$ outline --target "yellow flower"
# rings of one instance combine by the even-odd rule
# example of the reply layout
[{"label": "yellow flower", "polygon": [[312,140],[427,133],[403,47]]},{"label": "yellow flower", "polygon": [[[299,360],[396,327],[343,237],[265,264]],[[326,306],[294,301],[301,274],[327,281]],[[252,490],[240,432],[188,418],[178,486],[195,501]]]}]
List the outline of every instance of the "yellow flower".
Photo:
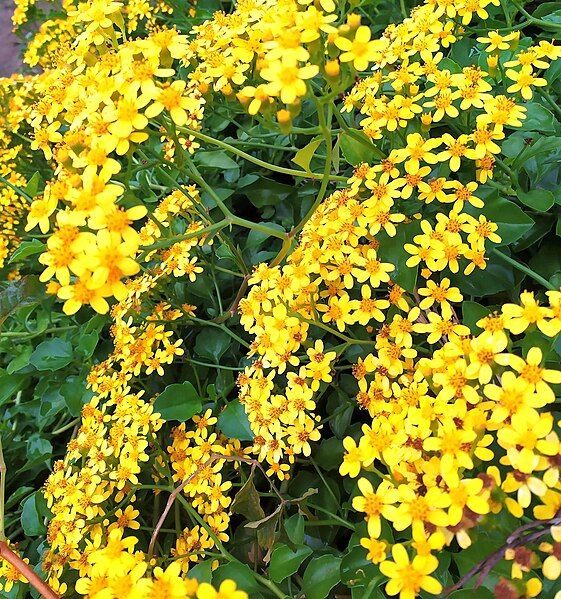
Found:
[{"label": "yellow flower", "polygon": [[384,481],[380,484],[375,493],[373,487],[369,480],[361,477],[358,481],[358,485],[361,495],[356,496],[353,500],[352,504],[354,509],[361,512],[364,512],[370,537],[377,539],[381,533],[381,516],[387,518],[391,507],[399,500],[399,494],[397,489],[393,488],[390,483]]},{"label": "yellow flower", "polygon": [[416,555],[411,562],[406,550],[402,544],[395,544],[392,549],[392,554],[394,561],[385,561],[380,564],[380,571],[390,579],[385,588],[386,592],[391,596],[399,594],[400,599],[414,599],[422,589],[435,595],[442,591],[442,584],[430,575],[438,566],[438,559],[431,555]]},{"label": "yellow flower", "polygon": [[49,218],[57,208],[58,202],[57,198],[52,194],[45,194],[45,198],[33,200],[31,204],[27,217],[27,222],[25,227],[25,231],[29,231],[38,225],[42,233],[47,233],[50,228],[50,223]]},{"label": "yellow flower", "polygon": [[209,583],[203,583],[199,584],[196,593],[197,599],[249,599],[247,593],[237,588],[235,581],[228,579],[222,582],[218,590],[214,589]]},{"label": "yellow flower", "polygon": [[63,136],[58,132],[61,124],[57,121],[55,121],[44,128],[35,128],[34,138],[29,147],[33,150],[41,149],[43,152],[46,159],[51,160],[53,156],[52,150],[50,145],[61,141]]},{"label": "yellow flower", "polygon": [[518,71],[511,69],[506,69],[506,76],[515,82],[507,88],[507,93],[514,93],[519,92],[525,100],[530,100],[533,96],[532,86],[538,87],[547,86],[547,80],[533,75],[532,66],[524,66]]},{"label": "yellow flower", "polygon": [[305,81],[312,78],[319,73],[319,66],[310,64],[302,67],[294,60],[283,59],[270,62],[259,73],[262,78],[269,82],[266,86],[266,93],[271,96],[279,96],[281,101],[286,104],[294,104],[298,99],[306,94],[307,90]]},{"label": "yellow flower", "polygon": [[450,280],[447,278],[443,278],[439,284],[438,284],[431,280],[427,280],[427,288],[419,288],[419,295],[426,296],[419,304],[419,306],[423,311],[431,307],[435,302],[441,305],[450,307],[450,302],[458,303],[462,301],[463,297],[458,288],[454,287],[450,287]]},{"label": "yellow flower", "polygon": [[486,45],[485,51],[488,53],[507,50],[510,48],[511,42],[519,38],[521,33],[517,30],[506,35],[502,35],[496,30],[494,31],[490,31],[486,37],[484,36],[477,38],[477,41]]},{"label": "yellow flower", "polygon": [[[200,107],[200,101],[194,96],[184,95],[186,82],[182,80],[177,80],[165,85],[159,89],[154,101],[147,107],[144,114],[149,118],[153,118],[165,110],[169,113],[174,123],[179,126],[183,126],[187,123],[188,117],[187,113],[197,111]],[[136,119],[136,124],[141,125],[141,119]],[[136,129],[142,129],[144,126],[135,126]],[[126,137],[123,134],[119,137]]]},{"label": "yellow flower", "polygon": [[369,27],[362,25],[357,28],[353,41],[343,36],[337,36],[335,40],[335,45],[344,52],[339,56],[340,62],[352,62],[354,67],[358,71],[362,71],[367,70],[369,63],[375,60],[381,49],[381,45],[379,40],[371,40],[371,31]]},{"label": "yellow flower", "polygon": [[534,298],[534,293],[525,291],[521,294],[520,299],[521,305],[515,304],[504,304],[501,309],[504,316],[505,328],[517,335],[522,333],[529,327],[534,324],[544,333],[549,329],[549,323],[548,319],[553,315],[551,309],[539,305],[539,301]]}]

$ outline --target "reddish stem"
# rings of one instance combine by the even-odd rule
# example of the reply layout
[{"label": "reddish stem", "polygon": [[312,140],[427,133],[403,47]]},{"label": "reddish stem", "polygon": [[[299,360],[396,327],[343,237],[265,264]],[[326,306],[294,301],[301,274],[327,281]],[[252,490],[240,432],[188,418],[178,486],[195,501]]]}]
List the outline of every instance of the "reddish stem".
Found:
[{"label": "reddish stem", "polygon": [[10,548],[5,541],[0,541],[0,557],[9,563],[28,580],[31,585],[46,599],[59,599],[59,595],[51,589],[49,585],[38,576],[27,563]]}]

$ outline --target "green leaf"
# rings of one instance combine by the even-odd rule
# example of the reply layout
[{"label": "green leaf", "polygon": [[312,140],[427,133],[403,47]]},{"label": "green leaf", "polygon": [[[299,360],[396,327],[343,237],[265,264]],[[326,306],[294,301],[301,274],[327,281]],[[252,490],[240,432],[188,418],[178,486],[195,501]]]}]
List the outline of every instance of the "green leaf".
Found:
[{"label": "green leaf", "polygon": [[525,105],[527,110],[526,114],[526,118],[522,123],[522,127],[518,130],[527,131],[536,131],[542,133],[552,134],[558,131],[558,127],[557,122],[552,112],[537,102],[532,102]]},{"label": "green leaf", "polygon": [[60,390],[70,414],[75,417],[81,413],[82,407],[84,405],[93,397],[93,392],[85,387],[83,377],[77,376],[72,376],[61,386]]},{"label": "green leaf", "polygon": [[361,131],[356,129],[349,129],[349,132],[343,131],[340,135],[340,145],[342,153],[348,163],[354,166],[364,162],[369,163],[373,162],[380,155],[368,136]]},{"label": "green leaf", "polygon": [[266,206],[280,206],[295,190],[293,186],[278,182],[267,178],[263,177],[256,181],[243,187],[242,191],[256,208],[263,208]]},{"label": "green leaf", "polygon": [[395,265],[395,270],[389,273],[391,279],[406,290],[410,292],[414,290],[417,278],[418,267],[410,267],[406,266],[406,262],[412,256],[404,249],[404,245],[412,242],[414,236],[420,233],[420,221],[412,221],[411,223],[398,225],[396,235],[392,238],[383,230],[376,236],[380,243],[378,254],[381,260]]},{"label": "green leaf", "polygon": [[0,405],[4,404],[8,400],[16,393],[20,390],[24,383],[26,378],[24,375],[10,374],[4,374],[0,374]]},{"label": "green leaf", "polygon": [[53,448],[52,444],[46,439],[42,437],[37,433],[33,433],[27,440],[27,450],[26,454],[29,460],[37,460],[41,458],[46,461],[52,456]]},{"label": "green leaf", "polygon": [[238,399],[230,402],[222,412],[218,419],[217,425],[224,435],[230,438],[238,439],[242,441],[253,441],[254,435],[250,427],[248,418],[244,408]]},{"label": "green leaf", "polygon": [[41,492],[37,491],[24,501],[20,519],[23,530],[26,536],[30,537],[34,537],[46,534],[46,528],[44,524],[44,519],[49,513],[45,500]]},{"label": "green leaf", "polygon": [[34,239],[30,241],[25,241],[21,243],[18,247],[12,254],[9,261],[9,264],[24,260],[29,257],[36,254],[41,253],[46,249],[46,245],[37,239]]},{"label": "green leaf", "polygon": [[40,172],[36,171],[27,183],[24,189],[28,196],[33,198],[37,195],[41,181]]},{"label": "green leaf", "polygon": [[331,555],[325,555],[314,559],[308,564],[304,574],[302,589],[305,593],[307,599],[324,599],[329,596],[329,591],[340,582],[340,570],[341,558]]},{"label": "green leaf", "polygon": [[555,199],[552,192],[541,188],[535,188],[526,192],[519,189],[517,192],[517,197],[522,203],[531,208],[542,212],[546,212],[553,206]]},{"label": "green leaf", "polygon": [[310,163],[316,151],[323,141],[324,140],[320,138],[311,141],[303,148],[297,151],[295,155],[292,159],[293,162],[309,173],[310,172]]},{"label": "green leaf", "polygon": [[224,150],[215,150],[213,151],[200,151],[195,154],[194,161],[199,165],[208,168],[227,170],[235,169],[239,168],[238,163],[228,156]]},{"label": "green leaf", "polygon": [[210,583],[212,579],[212,567],[214,560],[210,559],[197,563],[194,567],[190,568],[188,574],[189,578],[194,578],[200,583],[205,582]]},{"label": "green leaf", "polygon": [[313,553],[312,549],[304,545],[297,547],[295,551],[286,545],[282,543],[275,547],[272,553],[269,569],[269,575],[274,582],[279,583],[288,577],[296,573],[307,557]]},{"label": "green leaf", "polygon": [[481,330],[476,324],[476,322],[488,315],[490,312],[488,308],[474,301],[464,301],[461,306],[462,310],[462,323],[467,326],[473,334],[477,334],[481,332]]},{"label": "green leaf", "polygon": [[353,586],[357,584],[367,585],[376,575],[381,579],[378,568],[367,557],[367,553],[364,547],[360,546],[354,546],[347,554],[343,556],[340,567],[341,581],[349,586]]},{"label": "green leaf", "polygon": [[233,339],[225,332],[216,328],[207,328],[198,334],[194,349],[195,354],[199,356],[213,361],[217,364],[228,349]]},{"label": "green leaf", "polygon": [[186,381],[184,383],[168,385],[163,392],[158,395],[154,403],[154,411],[160,413],[161,417],[166,421],[175,420],[181,422],[186,421],[196,414],[200,412],[202,408],[202,401],[194,387],[190,382]]},{"label": "green leaf", "polygon": [[526,215],[522,209],[512,202],[503,198],[498,197],[494,197],[485,201],[485,205],[481,211],[488,219],[494,222],[498,225],[498,233],[502,239],[500,245],[508,245],[520,239],[534,224],[533,219]]},{"label": "green leaf", "polygon": [[44,341],[37,346],[30,356],[30,362],[38,371],[55,371],[60,369],[67,365],[72,361],[73,355],[72,345],[69,341],[58,338],[53,338]]},{"label": "green leaf", "polygon": [[285,520],[283,524],[286,532],[291,542],[297,545],[304,543],[305,533],[305,525],[303,517],[298,513]]},{"label": "green leaf", "polygon": [[495,254],[491,254],[485,270],[477,269],[467,277],[460,273],[453,275],[449,275],[452,285],[457,286],[463,294],[474,296],[483,296],[492,295],[501,291],[510,290],[514,287],[515,281],[514,275],[512,267]]},{"label": "green leaf", "polygon": [[541,155],[545,155],[560,149],[561,145],[561,137],[553,137],[541,137],[532,143],[532,145],[525,149],[521,154],[512,164],[513,170],[517,170],[522,165],[530,159]]},{"label": "green leaf", "polygon": [[230,508],[232,512],[243,515],[250,521],[258,520],[265,517],[265,513],[260,504],[260,498],[253,482],[253,471],[244,484],[236,494]]},{"label": "green leaf", "polygon": [[17,281],[9,283],[5,288],[0,291],[0,326],[10,314],[17,309],[26,306],[31,305],[39,301],[45,296],[44,287],[37,276],[26,275]]}]

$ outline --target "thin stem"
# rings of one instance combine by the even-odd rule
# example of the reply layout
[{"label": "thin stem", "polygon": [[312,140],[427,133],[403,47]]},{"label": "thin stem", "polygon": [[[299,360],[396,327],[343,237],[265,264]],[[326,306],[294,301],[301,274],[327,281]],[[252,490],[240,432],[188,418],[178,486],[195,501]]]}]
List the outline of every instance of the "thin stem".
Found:
[{"label": "thin stem", "polygon": [[4,183],[14,191],[18,194],[20,195],[29,202],[33,202],[33,198],[30,196],[23,190],[9,181],[7,179],[0,175],[0,181]]},{"label": "thin stem", "polygon": [[528,267],[505,254],[496,248],[491,251],[498,256],[503,260],[518,270],[524,273],[549,290],[556,290],[556,287],[554,286],[547,280]]},{"label": "thin stem", "polygon": [[214,233],[232,224],[230,220],[226,218],[210,226],[185,234],[164,239],[147,246],[140,248],[144,252],[149,252],[155,250],[169,247],[179,242]]},{"label": "thin stem", "polygon": [[55,436],[64,432],[68,430],[73,427],[80,422],[80,418],[79,417],[74,419],[67,424],[63,426],[52,432],[52,436]]},{"label": "thin stem", "polygon": [[553,110],[557,115],[557,116],[561,118],[561,109],[556,102],[547,91],[537,88],[536,90],[540,96],[542,96],[548,103]]},{"label": "thin stem", "polygon": [[[206,142],[226,150],[252,163],[271,171],[302,178],[322,180],[324,175],[320,173],[315,173],[282,167],[261,160],[225,142],[213,138],[197,131],[184,127],[177,127],[178,130]],[[331,175],[331,179],[337,181],[347,181],[346,177]]]},{"label": "thin stem", "polygon": [[71,330],[77,328],[77,325],[67,325],[69,326],[58,327],[54,327],[46,329],[42,331],[33,332],[15,331],[9,331],[0,333],[0,338],[21,338],[26,340],[34,338],[41,335],[53,333],[57,333],[62,331]]}]

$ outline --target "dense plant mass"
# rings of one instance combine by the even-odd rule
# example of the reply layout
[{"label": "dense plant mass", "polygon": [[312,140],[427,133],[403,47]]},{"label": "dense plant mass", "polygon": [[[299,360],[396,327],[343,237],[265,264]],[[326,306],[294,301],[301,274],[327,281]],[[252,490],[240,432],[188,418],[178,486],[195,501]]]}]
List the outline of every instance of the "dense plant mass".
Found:
[{"label": "dense plant mass", "polygon": [[556,396],[561,396],[561,257],[560,247],[561,65],[561,3],[493,0],[240,0],[235,3],[162,0],[41,2],[17,0],[12,24],[26,40],[27,73],[0,80],[0,326],[0,477],[0,584],[7,599],[31,596],[112,599],[376,598],[561,597],[561,446]]}]

